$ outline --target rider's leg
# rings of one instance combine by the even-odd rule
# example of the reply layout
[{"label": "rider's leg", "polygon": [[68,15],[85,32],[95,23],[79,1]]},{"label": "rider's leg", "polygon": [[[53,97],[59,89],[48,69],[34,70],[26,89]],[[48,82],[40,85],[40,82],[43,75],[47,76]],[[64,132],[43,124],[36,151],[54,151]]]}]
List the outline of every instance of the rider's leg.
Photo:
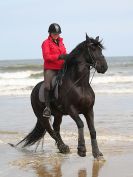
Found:
[{"label": "rider's leg", "polygon": [[44,87],[44,92],[45,106],[46,106],[43,112],[43,116],[49,118],[51,115],[50,104],[50,100],[49,95],[51,86],[51,82],[54,76],[56,76],[58,72],[58,70],[45,70],[44,73],[44,78],[45,82]]}]

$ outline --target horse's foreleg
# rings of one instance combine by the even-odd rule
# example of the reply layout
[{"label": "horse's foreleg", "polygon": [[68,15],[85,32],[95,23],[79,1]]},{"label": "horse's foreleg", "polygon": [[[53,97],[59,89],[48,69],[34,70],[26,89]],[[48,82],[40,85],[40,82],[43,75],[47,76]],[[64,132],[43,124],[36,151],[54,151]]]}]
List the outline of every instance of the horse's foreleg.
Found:
[{"label": "horse's foreleg", "polygon": [[101,159],[99,158],[103,156],[103,155],[99,150],[97,141],[96,136],[96,132],[94,124],[94,114],[93,109],[88,112],[88,113],[84,115],[86,119],[88,127],[90,131],[91,141],[92,149],[92,153],[94,157],[94,158]]},{"label": "horse's foreleg", "polygon": [[77,146],[78,152],[77,151],[78,155],[83,157],[86,156],[86,149],[85,145],[84,132],[84,126],[83,122],[79,116],[76,110],[72,105],[71,107],[70,116],[71,116],[74,121],[75,121],[78,128],[78,148]]},{"label": "horse's foreleg", "polygon": [[66,153],[70,152],[69,146],[64,143],[61,137],[60,132],[60,127],[62,120],[62,114],[58,113],[59,114],[54,115],[54,118],[53,127],[57,137],[59,138],[61,142],[59,143],[57,143],[57,145],[61,153]]}]

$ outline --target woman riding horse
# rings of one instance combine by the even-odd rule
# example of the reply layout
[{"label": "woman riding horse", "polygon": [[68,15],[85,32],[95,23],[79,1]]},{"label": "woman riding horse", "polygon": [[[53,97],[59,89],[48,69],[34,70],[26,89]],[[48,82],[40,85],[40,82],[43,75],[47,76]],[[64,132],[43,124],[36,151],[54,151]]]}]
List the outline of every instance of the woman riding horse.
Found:
[{"label": "woman riding horse", "polygon": [[58,57],[62,54],[66,54],[66,50],[64,45],[63,42],[63,38],[62,38],[58,35],[61,33],[61,29],[59,25],[55,23],[54,23],[50,25],[48,30],[49,34],[49,35],[48,39],[45,40],[42,45],[42,50],[44,62],[44,78],[45,82],[44,91],[45,107],[43,112],[43,116],[46,118],[48,118],[51,116],[50,103],[49,103],[50,98],[51,82],[54,76],[55,77],[57,75],[59,70],[63,68],[64,61],[62,60],[58,60]]},{"label": "woman riding horse", "polygon": [[[53,128],[50,124],[49,119],[44,119],[43,115],[43,111],[46,104],[40,101],[39,96],[40,87],[42,86],[43,82],[38,83],[33,89],[31,95],[31,102],[33,110],[37,118],[37,123],[33,130],[20,142],[17,145],[24,141],[23,147],[33,144],[42,138],[47,131],[56,142],[58,148],[60,152],[64,153],[69,152],[69,148],[63,141],[60,134],[60,125],[62,121],[62,115],[70,115],[77,125],[78,129],[78,154],[82,157],[86,155],[86,149],[84,137],[84,126],[83,122],[78,114],[83,114],[87,122],[90,133],[92,149],[92,153],[94,157],[99,159],[103,156],[98,147],[96,136],[96,132],[94,124],[94,115],[93,108],[95,100],[95,96],[94,92],[89,83],[90,74],[91,66],[99,73],[104,74],[108,68],[107,63],[102,53],[103,46],[99,40],[99,37],[94,38],[90,38],[86,34],[86,40],[81,43],[71,52],[64,57],[59,57],[65,59],[65,73],[62,80],[62,84],[59,88],[59,95],[58,99],[50,102],[51,109],[51,113],[54,117]],[[61,109],[57,106],[60,105]]]}]

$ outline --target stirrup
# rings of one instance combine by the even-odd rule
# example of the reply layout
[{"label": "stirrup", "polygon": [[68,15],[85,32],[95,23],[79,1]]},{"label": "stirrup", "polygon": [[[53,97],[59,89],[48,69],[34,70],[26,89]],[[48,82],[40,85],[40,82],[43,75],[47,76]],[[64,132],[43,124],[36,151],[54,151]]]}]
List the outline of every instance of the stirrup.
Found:
[{"label": "stirrup", "polygon": [[49,107],[46,107],[43,111],[43,117],[50,118],[51,116],[51,111]]}]

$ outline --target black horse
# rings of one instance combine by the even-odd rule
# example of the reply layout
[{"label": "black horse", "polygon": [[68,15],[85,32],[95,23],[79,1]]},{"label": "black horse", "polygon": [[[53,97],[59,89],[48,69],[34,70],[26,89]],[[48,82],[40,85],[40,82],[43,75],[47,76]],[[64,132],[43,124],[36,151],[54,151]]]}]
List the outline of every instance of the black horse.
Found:
[{"label": "black horse", "polygon": [[94,117],[93,108],[95,100],[95,95],[89,83],[90,74],[90,70],[93,66],[98,73],[104,74],[107,70],[108,66],[106,61],[102,53],[103,46],[99,40],[99,37],[94,38],[89,38],[86,33],[86,40],[81,43],[73,50],[69,54],[62,56],[65,60],[65,64],[63,69],[64,73],[62,79],[62,83],[59,87],[59,94],[58,99],[55,99],[53,92],[51,96],[53,98],[51,101],[51,106],[52,114],[54,118],[53,126],[51,126],[49,120],[43,117],[42,115],[45,103],[40,101],[39,96],[39,91],[41,86],[43,82],[38,83],[33,89],[31,95],[31,102],[33,110],[37,118],[37,123],[33,130],[20,142],[17,145],[24,141],[23,147],[32,145],[41,139],[47,131],[56,142],[58,148],[60,152],[64,153],[69,152],[69,148],[63,141],[60,135],[60,125],[62,121],[62,115],[70,115],[77,125],[78,129],[78,153],[81,157],[86,155],[86,150],[84,136],[84,125],[82,120],[80,119],[79,114],[83,114],[86,119],[88,127],[90,131],[91,141],[92,147],[92,151],[94,158],[98,158],[103,156],[99,150],[96,138],[96,131],[94,125]]}]

